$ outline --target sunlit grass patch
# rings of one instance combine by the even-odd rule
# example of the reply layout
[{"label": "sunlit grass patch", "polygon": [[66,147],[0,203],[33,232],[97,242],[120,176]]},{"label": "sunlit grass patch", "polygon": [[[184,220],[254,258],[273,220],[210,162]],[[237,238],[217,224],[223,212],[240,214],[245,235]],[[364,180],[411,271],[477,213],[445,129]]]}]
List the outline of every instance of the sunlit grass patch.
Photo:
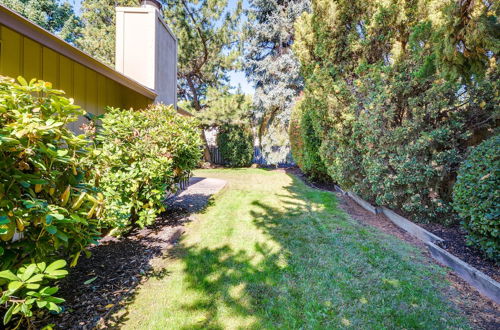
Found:
[{"label": "sunlit grass patch", "polygon": [[465,321],[441,293],[446,284],[443,271],[426,260],[417,249],[375,230],[361,226],[338,209],[335,194],[311,189],[287,173],[254,169],[197,171],[196,175],[226,179],[229,183],[228,188],[214,199],[214,204],[187,226],[185,235],[180,242],[159,265],[168,271],[167,276],[148,280],[128,307],[124,328],[171,329],[199,329],[326,328],[467,328]]}]

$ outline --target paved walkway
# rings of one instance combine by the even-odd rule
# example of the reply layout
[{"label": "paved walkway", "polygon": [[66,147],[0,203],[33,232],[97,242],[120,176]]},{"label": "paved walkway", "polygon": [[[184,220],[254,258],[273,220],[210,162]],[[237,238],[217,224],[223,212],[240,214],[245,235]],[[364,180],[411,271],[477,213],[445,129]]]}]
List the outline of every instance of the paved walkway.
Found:
[{"label": "paved walkway", "polygon": [[195,213],[201,211],[206,206],[212,195],[216,194],[226,186],[227,181],[213,178],[194,177],[190,179],[188,188],[176,196],[167,201],[168,208],[173,209],[181,209],[191,213]]}]

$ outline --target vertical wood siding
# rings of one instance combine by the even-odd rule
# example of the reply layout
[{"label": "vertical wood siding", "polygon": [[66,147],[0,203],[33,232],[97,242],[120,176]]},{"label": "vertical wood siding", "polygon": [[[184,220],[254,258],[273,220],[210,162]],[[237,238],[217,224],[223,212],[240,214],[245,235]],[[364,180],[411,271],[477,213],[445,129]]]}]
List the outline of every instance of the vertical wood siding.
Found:
[{"label": "vertical wood siding", "polygon": [[[95,71],[80,64],[74,60],[58,53],[27,37],[0,24],[0,75],[16,78],[21,75],[29,81],[34,78],[44,80],[52,83],[54,88],[64,90],[67,96],[75,99],[75,104],[79,105],[87,111],[96,114],[103,114],[106,106],[125,108],[142,108],[153,102],[153,100]],[[75,130],[82,122],[73,124]]]}]

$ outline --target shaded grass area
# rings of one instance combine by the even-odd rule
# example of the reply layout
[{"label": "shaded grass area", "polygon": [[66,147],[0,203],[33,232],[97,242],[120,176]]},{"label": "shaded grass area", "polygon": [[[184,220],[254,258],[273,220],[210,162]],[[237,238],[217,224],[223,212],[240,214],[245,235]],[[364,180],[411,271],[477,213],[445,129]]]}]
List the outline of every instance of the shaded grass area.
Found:
[{"label": "shaded grass area", "polygon": [[337,201],[334,194],[309,188],[294,177],[282,172],[253,169],[233,170],[199,170],[195,175],[225,179],[229,182],[228,188],[214,200],[214,204],[187,226],[184,239],[162,259],[157,261],[155,267],[167,271],[169,276],[148,279],[122,314],[116,316],[125,329],[251,329],[274,328],[291,329],[358,328],[423,328],[427,329],[468,328],[466,322],[442,293],[447,285],[444,279],[444,271],[426,260],[417,249],[373,229],[361,226],[337,208]]}]

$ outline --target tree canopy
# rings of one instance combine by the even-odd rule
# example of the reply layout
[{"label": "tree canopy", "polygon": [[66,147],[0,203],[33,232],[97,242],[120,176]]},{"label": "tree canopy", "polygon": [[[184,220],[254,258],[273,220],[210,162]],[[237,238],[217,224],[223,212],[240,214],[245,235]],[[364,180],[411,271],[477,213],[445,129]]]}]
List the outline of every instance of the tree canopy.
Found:
[{"label": "tree canopy", "polygon": [[[211,128],[220,127],[226,125],[238,126],[243,125],[248,125],[251,123],[251,119],[253,106],[251,97],[243,94],[239,90],[232,94],[227,87],[221,89],[209,88],[206,95],[205,110],[198,112],[192,111],[200,120],[203,126],[207,128]],[[189,110],[193,110],[188,102],[188,105],[180,105]]]},{"label": "tree canopy", "polygon": [[255,83],[256,89],[254,100],[255,108],[255,117],[258,122],[260,143],[266,159],[271,163],[277,163],[287,159],[290,151],[287,132],[293,105],[303,86],[299,63],[291,49],[294,39],[294,22],[301,14],[309,8],[310,1],[306,0],[292,0],[288,1],[276,0],[251,0],[248,15],[249,21],[246,27],[247,39],[245,47],[245,70],[251,82]]},{"label": "tree canopy", "polygon": [[0,4],[1,4],[17,12],[50,32],[56,34],[68,42],[73,43],[79,36],[79,28],[81,24],[80,20],[75,14],[72,5],[67,1],[62,2],[58,0],[0,0]]},{"label": "tree canopy", "polygon": [[192,103],[192,107],[199,112],[205,107],[204,101],[209,88],[219,88],[228,82],[227,72],[237,67],[240,53],[238,45],[240,40],[239,21],[242,10],[242,0],[238,1],[233,11],[228,11],[228,0],[166,0],[164,7],[165,18],[179,40],[178,61],[178,77],[179,97]]}]

